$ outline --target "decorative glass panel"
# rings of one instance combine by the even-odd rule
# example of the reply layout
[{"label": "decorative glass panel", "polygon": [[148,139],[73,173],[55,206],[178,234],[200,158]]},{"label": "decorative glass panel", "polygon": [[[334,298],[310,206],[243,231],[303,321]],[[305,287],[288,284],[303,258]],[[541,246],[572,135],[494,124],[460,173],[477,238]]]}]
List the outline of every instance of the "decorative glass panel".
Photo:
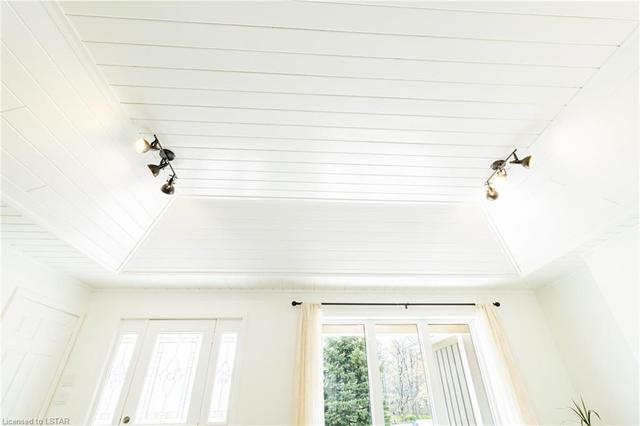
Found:
[{"label": "decorative glass panel", "polygon": [[187,417],[202,338],[202,333],[162,333],[158,335],[144,383],[135,419],[136,423],[150,424],[186,423]]},{"label": "decorative glass panel", "polygon": [[237,340],[237,333],[223,333],[221,337],[220,347],[218,353],[212,393],[211,402],[208,419],[209,423],[225,423],[227,419],[230,395],[233,371],[236,352]]},{"label": "decorative glass panel", "polygon": [[120,338],[110,366],[109,367],[105,382],[99,397],[94,416],[93,425],[108,425],[112,424],[115,412],[122,390],[138,337],[138,334],[122,334]]},{"label": "decorative glass panel", "polygon": [[385,425],[401,425],[428,426],[432,425],[432,414],[424,366],[416,324],[396,324],[394,325],[376,325],[376,338],[384,402],[383,406]]},{"label": "decorative glass panel", "polygon": [[325,426],[360,425],[371,425],[370,393],[369,388],[367,356],[363,324],[354,325],[325,325],[323,329]]}]

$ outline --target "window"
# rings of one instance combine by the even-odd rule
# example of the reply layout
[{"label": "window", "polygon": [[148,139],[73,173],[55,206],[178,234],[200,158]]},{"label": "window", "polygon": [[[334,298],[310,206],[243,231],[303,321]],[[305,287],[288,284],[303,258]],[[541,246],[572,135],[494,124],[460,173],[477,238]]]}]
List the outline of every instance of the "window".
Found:
[{"label": "window", "polygon": [[421,422],[432,418],[423,359],[419,341],[417,325],[413,324],[375,325],[375,330],[384,406],[384,417],[386,425],[421,424],[430,424],[430,422]]},{"label": "window", "polygon": [[235,360],[237,341],[237,333],[222,333],[221,341],[217,358],[214,383],[213,387],[208,420],[211,423],[222,423],[226,422],[229,403],[233,369]]},{"label": "window", "polygon": [[468,324],[430,324],[426,321],[367,321],[337,324],[328,323],[323,326],[324,364],[325,426],[367,425],[412,426],[430,426],[434,424],[473,426],[491,422],[491,416]]},{"label": "window", "polygon": [[323,327],[324,373],[325,425],[360,425],[371,424],[371,416],[367,360],[364,327],[360,325],[331,325]]},{"label": "window", "polygon": [[126,378],[139,334],[131,333],[125,333],[120,336],[115,352],[112,358],[102,390],[99,397],[94,417],[94,425],[111,425]]}]

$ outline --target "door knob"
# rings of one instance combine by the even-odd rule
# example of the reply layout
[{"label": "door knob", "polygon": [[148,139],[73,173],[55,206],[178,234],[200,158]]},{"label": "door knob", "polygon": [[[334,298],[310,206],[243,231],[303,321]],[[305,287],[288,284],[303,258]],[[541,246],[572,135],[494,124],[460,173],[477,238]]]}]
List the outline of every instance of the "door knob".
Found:
[{"label": "door knob", "polygon": [[130,417],[129,416],[125,416],[124,418],[123,416],[122,423],[124,424],[128,424],[130,420]]}]

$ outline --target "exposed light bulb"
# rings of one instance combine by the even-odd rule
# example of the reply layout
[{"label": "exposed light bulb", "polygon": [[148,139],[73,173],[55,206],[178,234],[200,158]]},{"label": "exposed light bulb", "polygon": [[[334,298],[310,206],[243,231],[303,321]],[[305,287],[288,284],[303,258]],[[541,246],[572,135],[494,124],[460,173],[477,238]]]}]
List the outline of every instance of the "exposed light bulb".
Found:
[{"label": "exposed light bulb", "polygon": [[150,143],[143,138],[139,138],[136,142],[135,144],[135,148],[138,153],[142,154],[148,152],[151,147]]},{"label": "exposed light bulb", "polygon": [[488,186],[487,189],[486,194],[486,198],[489,200],[493,201],[497,199],[498,197],[498,193],[495,188],[491,187],[493,186]]},{"label": "exposed light bulb", "polygon": [[504,169],[498,169],[490,181],[491,186],[495,188],[502,188],[507,182],[507,171]]}]

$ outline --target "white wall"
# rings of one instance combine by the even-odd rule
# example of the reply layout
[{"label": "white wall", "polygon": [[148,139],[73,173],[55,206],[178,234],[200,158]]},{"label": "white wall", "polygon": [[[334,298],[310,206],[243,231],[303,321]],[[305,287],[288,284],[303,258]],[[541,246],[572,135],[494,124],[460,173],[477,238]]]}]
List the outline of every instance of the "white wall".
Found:
[{"label": "white wall", "polygon": [[285,293],[202,291],[98,291],[92,295],[87,316],[48,414],[52,416],[70,416],[74,424],[85,424],[101,377],[104,373],[107,356],[112,349],[120,318],[172,318],[245,317],[244,348],[239,359],[239,390],[231,417],[232,425],[290,425],[293,413],[293,371],[297,309],[290,306],[291,299],[310,301],[334,300],[461,301],[491,301],[499,299],[502,304],[500,312],[516,358],[522,369],[525,382],[538,415],[544,424],[558,424],[564,417],[563,410],[573,392],[535,298],[531,293],[495,294],[491,295],[450,292],[393,295],[381,293]]},{"label": "white wall", "polygon": [[3,392],[2,409],[4,419],[33,418],[44,414],[75,333],[79,327],[89,297],[89,289],[78,281],[64,274],[49,268],[3,246],[1,257],[1,284],[3,352],[2,367]]},{"label": "white wall", "polygon": [[587,403],[601,414],[604,424],[640,424],[638,413],[638,351],[637,346],[638,316],[638,284],[637,229],[633,229],[600,247],[586,257],[586,263],[571,274],[540,288],[537,293],[539,301],[576,393],[576,397],[582,395]]},{"label": "white wall", "polygon": [[639,269],[638,225],[608,241],[585,256],[585,261],[606,303],[634,356],[638,359],[638,297]]}]

